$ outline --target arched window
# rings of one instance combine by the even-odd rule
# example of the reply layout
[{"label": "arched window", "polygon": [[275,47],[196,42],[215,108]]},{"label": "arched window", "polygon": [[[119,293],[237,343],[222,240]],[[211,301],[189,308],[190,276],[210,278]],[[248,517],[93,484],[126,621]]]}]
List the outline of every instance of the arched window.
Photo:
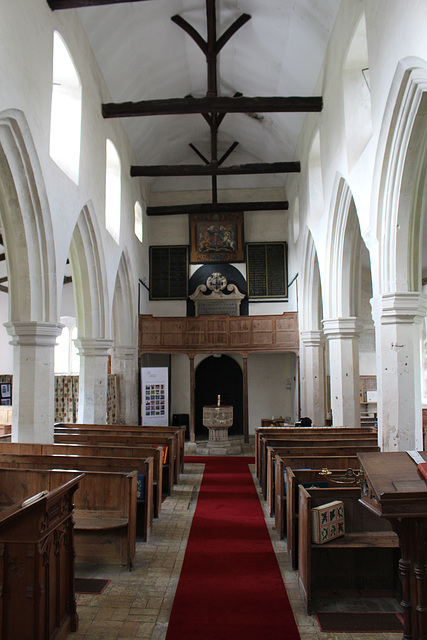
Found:
[{"label": "arched window", "polygon": [[313,214],[319,216],[323,211],[324,203],[323,184],[323,180],[321,162],[321,154],[320,135],[318,131],[312,144],[309,156],[308,168],[309,172],[309,185],[310,209]]},{"label": "arched window", "polygon": [[120,234],[121,208],[121,171],[120,158],[114,145],[111,141],[107,139],[106,144],[106,179],[105,202],[105,222],[106,228],[116,242],[119,244]]},{"label": "arched window", "polygon": [[350,170],[358,160],[372,135],[372,119],[369,66],[365,15],[360,20],[351,42],[343,69],[344,108],[345,112],[345,124],[349,166]]},{"label": "arched window", "polygon": [[77,327],[75,324],[75,318],[67,317],[61,317],[61,323],[65,325],[60,336],[57,338],[57,342],[54,353],[54,373],[57,375],[78,375],[80,371],[80,357],[73,341],[77,338]]},{"label": "arched window", "polygon": [[136,201],[134,209],[135,219],[135,227],[134,225],[135,234],[141,243],[143,242],[143,212],[140,202]]},{"label": "arched window", "polygon": [[53,47],[53,71],[50,139],[50,156],[72,181],[78,184],[79,176],[81,129],[82,89],[79,77],[69,52],[61,36],[55,31]]}]

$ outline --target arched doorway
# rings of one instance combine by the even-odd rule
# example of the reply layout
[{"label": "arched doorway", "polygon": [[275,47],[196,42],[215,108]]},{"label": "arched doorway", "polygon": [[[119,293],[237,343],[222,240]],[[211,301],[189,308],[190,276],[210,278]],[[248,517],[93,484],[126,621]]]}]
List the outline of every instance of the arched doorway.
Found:
[{"label": "arched doorway", "polygon": [[202,417],[203,411],[203,406],[217,404],[217,395],[221,395],[221,405],[233,405],[233,425],[229,430],[229,436],[238,435],[243,435],[243,377],[242,370],[238,363],[231,357],[224,355],[219,356],[215,355],[204,359],[198,366],[195,373],[195,433],[196,439],[207,439],[208,431],[203,425]]}]

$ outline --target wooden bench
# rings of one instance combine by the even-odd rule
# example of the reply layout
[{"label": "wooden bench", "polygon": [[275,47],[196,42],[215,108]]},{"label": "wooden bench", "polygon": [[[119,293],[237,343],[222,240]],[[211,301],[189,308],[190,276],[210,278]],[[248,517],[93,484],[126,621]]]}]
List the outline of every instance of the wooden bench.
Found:
[{"label": "wooden bench", "polygon": [[[161,508],[162,500],[171,492],[170,481],[170,467],[168,467],[166,475],[166,482],[164,482],[163,465],[164,455],[164,451],[163,447],[143,442],[133,441],[133,444],[116,441],[108,435],[104,437],[102,434],[90,435],[82,434],[55,435],[55,447],[54,452],[68,452],[72,454],[79,451],[84,455],[99,455],[103,456],[112,455],[117,455],[120,457],[130,457],[136,453],[140,457],[153,457],[153,517],[158,518],[161,512]],[[78,451],[77,447],[86,447]],[[166,490],[163,489],[166,483]]]},{"label": "wooden bench", "polygon": [[152,523],[152,480],[153,462],[152,458],[139,459],[135,458],[108,457],[58,454],[24,453],[2,453],[0,455],[0,467],[7,468],[28,469],[71,470],[84,472],[89,471],[120,472],[130,473],[135,470],[138,475],[144,475],[146,480],[144,489],[145,493],[144,497],[137,502],[136,509],[137,533],[144,541],[148,540],[151,533]]},{"label": "wooden bench", "polygon": [[[324,456],[310,455],[307,451],[307,455],[296,456],[289,456],[283,457],[276,454],[275,467],[275,476],[276,480],[275,489],[275,511],[274,516],[276,522],[276,517],[279,523],[279,535],[286,536],[286,503],[287,497],[285,493],[284,482],[284,473],[288,466],[293,469],[304,469],[306,470],[327,468],[329,470],[352,469],[359,470],[360,464],[357,455],[334,455]],[[279,512],[276,516],[276,510]]]},{"label": "wooden bench", "polygon": [[[314,455],[319,458],[322,456],[326,457],[331,456],[356,456],[360,452],[378,452],[380,448],[376,445],[368,446],[350,445],[348,446],[344,443],[337,440],[335,444],[330,444],[327,446],[317,446],[319,443],[313,446],[309,442],[305,447],[301,446],[289,447],[267,447],[267,481],[266,494],[267,508],[271,516],[274,516],[275,502],[275,456],[278,455],[282,458],[291,457]],[[321,469],[326,465],[320,464]]]},{"label": "wooden bench", "polygon": [[[73,456],[83,456],[111,458],[126,458],[134,460],[129,468],[120,470],[132,471],[136,468],[142,477],[145,471],[140,471],[140,463],[144,469],[144,460],[151,459],[150,472],[150,477],[145,479],[140,477],[140,485],[144,491],[144,495],[140,496],[138,503],[138,511],[144,511],[141,516],[151,529],[153,518],[160,501],[156,497],[157,503],[154,502],[155,490],[155,485],[162,482],[161,473],[161,459],[162,453],[161,449],[153,449],[149,447],[137,447],[115,446],[61,444],[17,443],[0,443],[0,463],[2,454],[59,454]],[[145,494],[150,494],[151,504],[147,503]],[[155,481],[154,476],[155,470],[157,474]],[[152,486],[146,487],[146,482]]]},{"label": "wooden bench", "polygon": [[363,434],[363,433],[356,434],[352,432],[337,432],[333,434],[320,430],[314,433],[301,433],[260,434],[258,447],[259,451],[259,477],[261,485],[265,480],[267,457],[267,446],[286,446],[286,443],[294,447],[299,441],[303,447],[308,442],[315,446],[325,446],[336,441],[344,441],[348,444],[355,443],[369,445],[378,445],[376,433]]},{"label": "wooden bench", "polygon": [[[298,577],[299,589],[308,612],[312,612],[314,599],[333,597],[334,601],[341,596],[397,596],[399,584],[398,563],[400,555],[398,537],[391,529],[390,523],[380,518],[368,510],[359,502],[360,488],[344,488],[314,489],[308,490],[299,486],[299,526]],[[340,499],[344,503],[345,525],[345,535],[323,544],[312,543],[312,523],[311,508]]]},{"label": "wooden bench", "polygon": [[104,433],[108,433],[118,435],[172,435],[176,442],[176,446],[174,447],[175,473],[174,481],[176,484],[179,480],[179,475],[183,470],[185,446],[185,426],[162,426],[120,425],[116,424],[104,425],[97,424],[57,423],[54,428],[56,433],[72,432],[77,433],[85,432],[94,434],[100,431]]},{"label": "wooden bench", "polygon": [[55,490],[37,496],[25,496],[33,500],[20,501],[0,511],[0,547],[1,551],[0,592],[1,615],[0,620],[0,637],[4,639],[63,640],[69,637],[69,633],[78,629],[78,622],[74,586],[74,567],[73,498],[81,478],[77,476]]},{"label": "wooden bench", "polygon": [[88,428],[83,430],[71,429],[63,429],[54,432],[54,442],[60,444],[84,444],[124,446],[135,446],[162,447],[164,451],[162,466],[162,471],[163,477],[161,485],[163,498],[172,494],[175,477],[179,476],[177,471],[177,467],[180,463],[176,456],[177,446],[177,440],[176,435],[167,433],[163,434],[130,434],[115,432],[112,430],[92,429]]},{"label": "wooden bench", "polygon": [[[299,497],[299,486],[300,484],[308,490],[311,488],[339,488],[343,486],[358,487],[356,483],[356,475],[359,470],[346,469],[328,470],[325,475],[325,470],[320,469],[314,470],[292,469],[287,467],[285,477],[285,486],[286,490],[283,502],[285,508],[279,509],[279,498],[277,495],[276,504],[276,529],[282,539],[286,530],[287,550],[293,569],[297,569],[298,565],[298,519]],[[278,514],[282,510],[282,518],[280,521]]]},{"label": "wooden bench", "polygon": [[127,566],[130,571],[133,567],[135,554],[136,530],[137,472],[117,472],[85,471],[83,475],[76,471],[29,469],[9,469],[0,467],[0,512],[14,503],[45,490],[51,491],[64,485],[75,477],[79,476],[79,485],[74,495],[74,541],[76,553],[76,562],[83,563],[118,564]]},{"label": "wooden bench", "polygon": [[266,487],[267,446],[275,444],[279,447],[279,442],[283,441],[284,443],[299,440],[305,443],[308,441],[315,443],[325,440],[335,440],[339,439],[348,441],[355,440],[360,443],[364,441],[368,444],[378,444],[377,439],[377,432],[370,429],[328,427],[320,428],[310,428],[303,428],[259,429],[256,435],[256,461],[257,475],[265,496]]}]

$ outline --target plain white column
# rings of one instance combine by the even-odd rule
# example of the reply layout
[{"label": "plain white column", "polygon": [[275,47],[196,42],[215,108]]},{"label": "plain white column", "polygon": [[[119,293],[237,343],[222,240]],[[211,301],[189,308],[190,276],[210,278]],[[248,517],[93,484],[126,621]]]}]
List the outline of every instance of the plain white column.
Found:
[{"label": "plain white column", "polygon": [[421,358],[422,323],[426,314],[427,304],[427,296],[417,292],[383,294],[377,301],[372,303],[376,318],[378,420],[379,443],[383,451],[423,450],[422,417]]},{"label": "plain white column", "polygon": [[302,346],[301,355],[301,417],[307,416],[311,418],[314,426],[321,426],[325,425],[326,416],[325,397],[325,374],[324,351],[324,336],[322,331],[318,330],[301,332],[300,337]]},{"label": "plain white column", "polygon": [[94,339],[79,338],[74,341],[80,356],[79,395],[78,420],[79,423],[98,424],[105,424],[107,419],[107,395],[108,373],[108,359],[109,351],[112,346],[112,341],[100,338]]},{"label": "plain white column", "polygon": [[138,423],[138,390],[137,386],[138,382],[137,367],[137,348],[133,347],[120,346],[113,349],[112,356],[112,373],[118,375],[117,420],[119,424],[134,425]]},{"label": "plain white column", "polygon": [[12,441],[18,442],[53,443],[55,409],[54,404],[54,349],[56,341],[62,330],[63,325],[54,323],[30,322],[10,322],[5,324],[8,334],[13,338],[10,344],[14,345],[14,353],[12,415]]},{"label": "plain white column", "polygon": [[333,425],[353,427],[360,426],[360,394],[359,371],[359,348],[358,339],[363,326],[362,321],[356,317],[323,320],[324,333],[329,342],[330,380],[331,405]]}]

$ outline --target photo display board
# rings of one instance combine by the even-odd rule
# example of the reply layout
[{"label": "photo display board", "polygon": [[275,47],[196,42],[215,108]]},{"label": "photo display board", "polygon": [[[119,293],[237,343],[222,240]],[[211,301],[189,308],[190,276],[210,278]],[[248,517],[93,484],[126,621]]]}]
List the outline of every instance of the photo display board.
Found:
[{"label": "photo display board", "polygon": [[150,246],[150,300],[185,299],[188,297],[188,246]]},{"label": "photo display board", "polygon": [[246,243],[246,250],[247,275],[248,287],[248,298],[288,298],[287,281],[287,246],[285,242],[273,242],[271,243]]},{"label": "photo display board", "polygon": [[168,367],[154,367],[156,368],[141,367],[141,409],[142,425],[164,426],[168,426],[169,418],[168,395]]}]

